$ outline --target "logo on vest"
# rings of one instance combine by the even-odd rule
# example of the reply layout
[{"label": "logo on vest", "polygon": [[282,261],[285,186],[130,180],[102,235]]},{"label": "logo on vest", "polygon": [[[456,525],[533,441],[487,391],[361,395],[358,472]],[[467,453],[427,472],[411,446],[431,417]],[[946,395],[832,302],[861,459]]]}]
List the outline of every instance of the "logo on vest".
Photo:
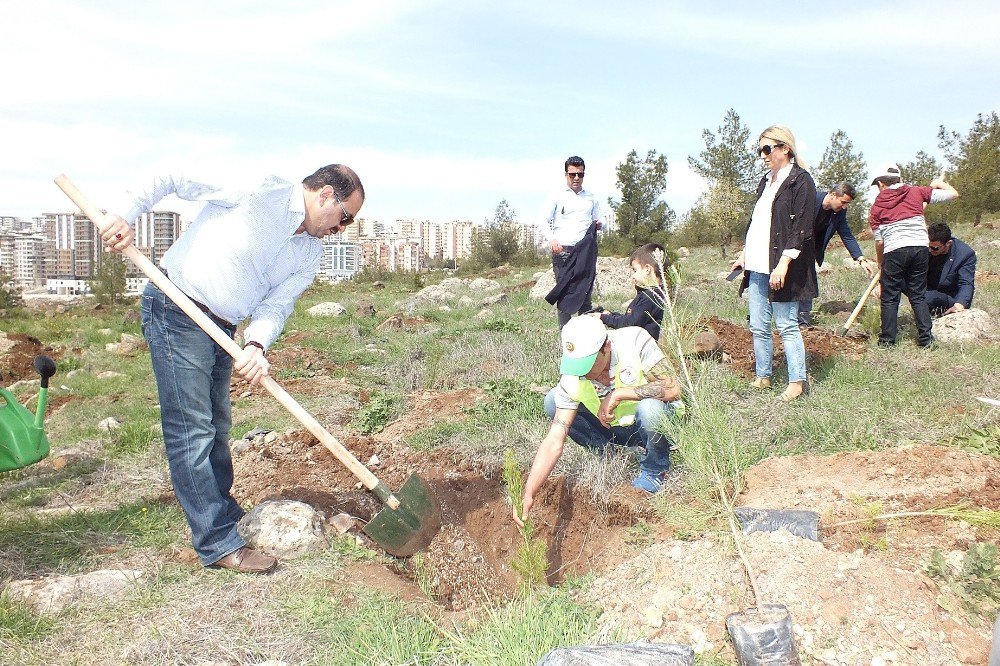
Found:
[{"label": "logo on vest", "polygon": [[635,369],[631,367],[626,367],[621,369],[620,374],[620,379],[622,383],[627,384],[633,384],[637,379],[637,373]]}]

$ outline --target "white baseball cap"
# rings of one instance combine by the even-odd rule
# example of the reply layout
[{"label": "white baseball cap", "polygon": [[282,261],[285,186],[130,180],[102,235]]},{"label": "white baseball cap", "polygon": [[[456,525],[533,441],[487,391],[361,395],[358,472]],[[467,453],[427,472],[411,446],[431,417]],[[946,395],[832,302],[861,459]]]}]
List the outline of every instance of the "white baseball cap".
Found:
[{"label": "white baseball cap", "polygon": [[563,353],[560,368],[560,375],[584,376],[590,371],[596,360],[598,353],[603,346],[608,336],[607,329],[598,317],[586,316],[578,316],[573,318],[562,328],[561,339]]},{"label": "white baseball cap", "polygon": [[881,166],[872,180],[872,185],[875,185],[877,180],[884,177],[894,177],[902,179],[901,171],[898,165],[894,163],[888,163]]}]

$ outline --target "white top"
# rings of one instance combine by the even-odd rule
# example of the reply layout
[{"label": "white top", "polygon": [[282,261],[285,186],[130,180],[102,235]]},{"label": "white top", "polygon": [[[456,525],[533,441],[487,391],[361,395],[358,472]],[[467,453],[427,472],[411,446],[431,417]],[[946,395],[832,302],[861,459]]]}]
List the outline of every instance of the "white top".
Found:
[{"label": "white top", "polygon": [[543,223],[538,226],[544,241],[548,242],[555,238],[560,245],[571,246],[583,239],[590,226],[599,219],[600,210],[599,204],[593,195],[583,188],[578,194],[568,186],[547,203],[542,215]]},{"label": "white top", "polygon": [[[904,247],[915,247],[926,246],[929,241],[925,218],[922,214],[910,218],[881,225],[873,231],[874,240],[884,242],[883,255]],[[931,193],[931,204],[950,200],[954,197],[951,192],[934,188]],[[890,186],[890,189],[899,189],[904,184],[900,183]]]},{"label": "white top", "polygon": [[[664,358],[663,352],[647,331],[640,327],[624,327],[626,328],[608,330],[608,335],[611,342],[611,360],[610,364],[611,386],[598,381],[566,375],[562,376],[559,383],[555,388],[554,399],[556,408],[577,410],[579,402],[570,397],[577,386],[578,381],[592,381],[598,396],[602,398],[613,390],[613,380],[621,361],[618,349],[631,347],[639,350],[639,357],[643,372],[646,373]],[[622,368],[622,379],[628,383],[638,377],[637,369]],[[629,372],[636,373],[630,377]]]},{"label": "white top", "polygon": [[267,349],[277,338],[298,297],[313,282],[322,254],[321,240],[306,233],[295,233],[304,220],[305,210],[302,185],[290,183],[272,176],[252,190],[244,192],[229,191],[177,177],[169,176],[155,179],[147,190],[129,192],[120,209],[129,225],[142,213],[149,212],[165,196],[173,194],[184,200],[207,202],[194,221],[165,254],[160,263],[168,271],[170,280],[191,298],[204,304],[217,316],[236,325],[249,316],[251,320],[244,333],[244,339],[260,342]]},{"label": "white top", "polygon": [[[772,209],[775,197],[781,185],[788,176],[792,167],[792,162],[783,167],[775,174],[768,173],[768,181],[754,207],[750,225],[746,237],[744,269],[751,271],[767,274],[771,273],[770,260],[770,237],[772,217]],[[799,250],[785,251],[793,259],[798,256]]]}]

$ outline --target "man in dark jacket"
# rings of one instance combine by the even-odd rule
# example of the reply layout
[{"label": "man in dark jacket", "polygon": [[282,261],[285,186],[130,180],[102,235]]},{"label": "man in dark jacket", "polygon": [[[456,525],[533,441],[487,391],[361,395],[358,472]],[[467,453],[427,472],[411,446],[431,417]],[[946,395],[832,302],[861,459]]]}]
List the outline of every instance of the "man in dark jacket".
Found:
[{"label": "man in dark jacket", "polygon": [[975,290],[975,274],[977,259],[976,253],[969,245],[952,236],[949,224],[941,222],[928,226],[929,246],[929,255],[926,300],[932,315],[937,316],[950,314],[970,308]]},{"label": "man in dark jacket", "polygon": [[[825,252],[834,234],[838,234],[853,259],[861,265],[870,277],[874,275],[874,264],[865,258],[858,242],[850,229],[847,218],[846,208],[856,197],[856,189],[852,184],[844,182],[828,191],[816,191],[816,215],[814,221],[814,235],[816,258],[816,264],[823,265]],[[799,302],[799,326],[807,326],[811,324],[811,314],[813,299],[806,299]]]}]

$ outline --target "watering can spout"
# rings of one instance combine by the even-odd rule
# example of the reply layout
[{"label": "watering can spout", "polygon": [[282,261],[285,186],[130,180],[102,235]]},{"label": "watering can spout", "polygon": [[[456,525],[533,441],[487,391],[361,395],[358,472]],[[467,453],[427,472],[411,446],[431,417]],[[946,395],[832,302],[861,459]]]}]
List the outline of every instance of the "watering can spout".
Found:
[{"label": "watering can spout", "polygon": [[52,358],[44,355],[35,356],[33,366],[40,376],[40,388],[34,421],[35,428],[41,428],[44,416],[47,399],[47,392],[50,378],[56,373],[56,365]]}]

